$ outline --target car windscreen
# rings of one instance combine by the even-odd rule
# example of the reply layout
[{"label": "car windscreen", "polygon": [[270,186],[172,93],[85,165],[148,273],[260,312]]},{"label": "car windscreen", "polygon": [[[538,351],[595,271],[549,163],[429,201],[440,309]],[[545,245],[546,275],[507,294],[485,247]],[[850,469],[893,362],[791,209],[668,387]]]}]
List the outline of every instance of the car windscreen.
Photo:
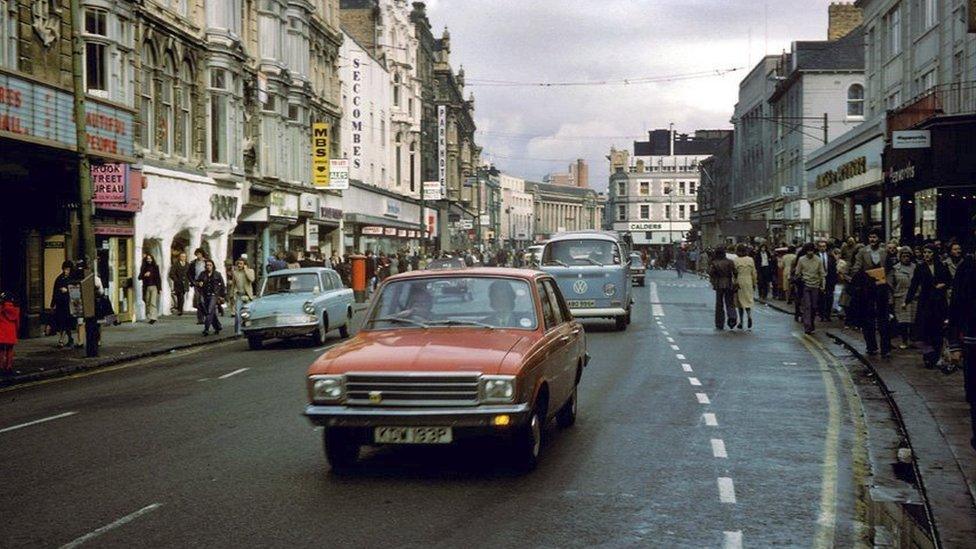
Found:
[{"label": "car windscreen", "polygon": [[619,265],[621,261],[618,246],[612,241],[592,239],[574,239],[572,240],[561,240],[549,243],[546,247],[542,261],[544,265],[575,266],[592,266]]},{"label": "car windscreen", "polygon": [[525,280],[493,277],[432,277],[391,282],[383,287],[365,324],[364,329],[408,329],[444,326],[463,328],[501,328],[534,330],[537,325],[536,309],[529,284]]},{"label": "car windscreen", "polygon": [[321,289],[318,275],[311,273],[304,273],[300,274],[292,274],[272,275],[267,278],[261,294],[263,296],[282,293],[290,293],[317,292]]}]

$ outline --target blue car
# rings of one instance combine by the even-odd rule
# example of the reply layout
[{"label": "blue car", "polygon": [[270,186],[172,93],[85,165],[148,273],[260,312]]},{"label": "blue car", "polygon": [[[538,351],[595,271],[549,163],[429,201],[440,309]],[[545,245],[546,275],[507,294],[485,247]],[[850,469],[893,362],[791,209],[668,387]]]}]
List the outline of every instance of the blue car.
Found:
[{"label": "blue car", "polygon": [[631,293],[631,260],[626,253],[626,247],[615,233],[600,231],[580,231],[556,234],[546,245],[542,252],[540,269],[554,277],[574,317],[579,318],[613,318],[617,330],[625,330],[631,319],[632,302]]},{"label": "blue car", "polygon": [[344,287],[338,274],[333,269],[315,268],[286,269],[273,272],[263,279],[258,297],[243,307],[241,312],[242,328],[251,349],[260,349],[266,339],[311,336],[316,345],[323,344],[329,331],[338,329],[341,337],[348,338],[352,316],[353,290]]}]

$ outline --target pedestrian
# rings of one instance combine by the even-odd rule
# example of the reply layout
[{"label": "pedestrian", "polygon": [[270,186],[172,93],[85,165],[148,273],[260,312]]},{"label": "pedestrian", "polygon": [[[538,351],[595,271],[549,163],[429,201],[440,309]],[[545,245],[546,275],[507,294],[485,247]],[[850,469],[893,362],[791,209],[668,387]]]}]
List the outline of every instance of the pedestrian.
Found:
[{"label": "pedestrian", "polygon": [[185,252],[180,252],[170,268],[168,274],[168,278],[170,282],[173,304],[171,308],[171,313],[181,316],[183,315],[186,295],[189,288],[189,270],[190,266],[187,261],[187,256]]},{"label": "pedestrian", "polygon": [[923,262],[916,267],[903,308],[918,300],[917,311],[915,318],[915,328],[916,338],[921,344],[924,366],[928,368],[934,368],[941,354],[944,334],[943,329],[948,313],[947,292],[952,278],[946,265],[937,259],[937,248],[933,245],[927,245],[923,251]]},{"label": "pedestrian", "polygon": [[797,257],[796,250],[793,246],[789,246],[782,258],[782,280],[781,284],[787,304],[793,303],[794,299],[794,292],[791,284],[793,276],[793,271]]},{"label": "pedestrian", "polygon": [[774,274],[775,263],[775,259],[770,252],[767,244],[764,243],[759,246],[754,258],[754,263],[756,267],[757,273],[758,291],[760,299],[765,300],[767,299],[771,282]]},{"label": "pedestrian", "polygon": [[254,291],[253,286],[256,278],[254,269],[250,268],[246,263],[246,259],[243,256],[238,258],[235,262],[231,277],[229,281],[230,285],[229,292],[233,300],[233,305],[235,313],[235,334],[241,335],[241,319],[240,314],[243,306],[251,301],[254,297]]},{"label": "pedestrian", "polygon": [[832,316],[834,301],[834,292],[838,282],[838,277],[837,260],[825,240],[820,240],[817,244],[817,255],[824,266],[825,270],[825,286],[820,296],[817,309],[818,315],[823,322],[829,322]]},{"label": "pedestrian", "polygon": [[735,306],[735,285],[736,271],[734,263],[727,259],[724,246],[716,246],[709,270],[709,278],[716,297],[715,306],[715,330],[723,330],[726,324],[730,329],[734,328],[737,322]]},{"label": "pedestrian", "polygon": [[910,346],[912,339],[912,326],[916,317],[916,304],[908,301],[907,299],[916,269],[913,252],[909,246],[899,248],[898,255],[899,261],[887,273],[886,278],[890,289],[895,322],[895,333],[901,337],[902,341],[898,348],[904,350]]},{"label": "pedestrian", "polygon": [[850,302],[850,297],[847,292],[849,277],[850,265],[842,256],[840,248],[835,248],[831,251],[836,261],[837,277],[837,285],[835,288],[834,313],[844,318],[846,325],[848,313],[847,310]]},{"label": "pedestrian", "polygon": [[0,292],[0,374],[5,376],[13,374],[14,348],[18,340],[18,334],[20,322],[20,309],[12,295],[4,292]]},{"label": "pedestrian", "polygon": [[146,308],[146,317],[151,325],[156,323],[158,319],[159,292],[161,285],[161,279],[158,266],[153,255],[148,252],[144,254],[140,270],[139,278],[142,283],[142,292],[143,298]]},{"label": "pedestrian", "polygon": [[805,334],[812,334],[815,329],[815,317],[817,306],[819,302],[820,292],[824,291],[826,282],[826,271],[820,258],[815,255],[815,247],[813,243],[806,243],[802,248],[803,256],[797,260],[794,279],[794,283],[797,287],[797,296],[800,301]]},{"label": "pedestrian", "polygon": [[950,356],[955,364],[963,363],[963,368],[965,395],[970,407],[971,435],[970,445],[976,452],[976,259],[972,254],[960,261],[952,286],[952,298],[948,312],[948,331],[950,342]]},{"label": "pedestrian", "polygon": [[200,325],[204,324],[205,310],[202,295],[196,282],[199,277],[204,271],[207,257],[203,249],[197,248],[194,252],[195,259],[190,267],[188,279],[189,284],[193,287],[193,305],[196,312],[197,320],[197,324]]},{"label": "pedestrian", "polygon": [[224,281],[212,260],[206,259],[205,270],[201,273],[196,282],[202,296],[205,313],[203,335],[208,337],[211,327],[217,335],[223,329],[219,318],[221,305],[226,292]]},{"label": "pedestrian", "polygon": [[296,269],[301,268],[299,261],[299,257],[297,253],[293,251],[287,253],[285,261],[285,268],[290,269]]},{"label": "pedestrian", "polygon": [[891,348],[890,331],[890,295],[887,282],[885,266],[888,260],[886,249],[881,246],[881,231],[873,228],[869,233],[867,246],[861,247],[855,255],[851,275],[852,283],[856,288],[858,313],[868,355],[877,355],[879,351],[878,337],[880,337],[880,351],[883,358],[889,357]]},{"label": "pedestrian", "polygon": [[270,273],[288,268],[286,262],[284,261],[285,255],[283,251],[276,251],[273,255],[269,256],[266,269],[266,272]]},{"label": "pedestrian", "polygon": [[853,236],[849,236],[841,247],[840,254],[842,258],[851,266],[853,263],[854,257],[860,247]]},{"label": "pedestrian", "polygon": [[958,242],[950,243],[948,255],[944,262],[952,278],[954,279],[959,266],[964,259],[962,247]]},{"label": "pedestrian", "polygon": [[[75,283],[74,272],[74,267],[71,261],[63,261],[62,266],[62,271],[55,280],[53,284],[51,307],[53,311],[51,329],[58,334],[57,348],[73,347],[75,343],[73,333],[77,323],[70,310],[70,302],[69,285]],[[67,335],[67,343],[64,342],[64,335]]]},{"label": "pedestrian", "polygon": [[754,304],[755,287],[758,276],[754,259],[749,254],[746,244],[739,244],[736,251],[738,257],[733,261],[736,271],[736,304],[738,311],[738,328],[751,330],[753,326],[751,311]]}]

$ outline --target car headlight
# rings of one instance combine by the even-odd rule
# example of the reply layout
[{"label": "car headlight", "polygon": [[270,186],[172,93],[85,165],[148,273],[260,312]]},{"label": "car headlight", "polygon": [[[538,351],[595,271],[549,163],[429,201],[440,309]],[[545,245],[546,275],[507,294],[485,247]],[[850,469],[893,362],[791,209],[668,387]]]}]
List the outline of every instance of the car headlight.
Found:
[{"label": "car headlight", "polygon": [[309,398],[312,403],[337,403],[344,399],[345,395],[345,387],[344,376],[338,375],[316,375],[308,378]]},{"label": "car headlight", "polygon": [[249,309],[245,307],[246,308],[242,308],[240,312],[240,316],[242,320],[247,320],[250,318],[251,314]]},{"label": "car headlight", "polygon": [[314,315],[315,313],[315,307],[313,303],[311,302],[307,302],[303,304],[303,311],[310,315]]},{"label": "car headlight", "polygon": [[515,382],[515,376],[482,376],[481,380],[482,388],[482,401],[489,403],[509,403],[514,401],[516,393]]},{"label": "car headlight", "polygon": [[613,296],[616,292],[616,288],[614,284],[612,283],[607,283],[603,288],[603,290],[606,296]]}]

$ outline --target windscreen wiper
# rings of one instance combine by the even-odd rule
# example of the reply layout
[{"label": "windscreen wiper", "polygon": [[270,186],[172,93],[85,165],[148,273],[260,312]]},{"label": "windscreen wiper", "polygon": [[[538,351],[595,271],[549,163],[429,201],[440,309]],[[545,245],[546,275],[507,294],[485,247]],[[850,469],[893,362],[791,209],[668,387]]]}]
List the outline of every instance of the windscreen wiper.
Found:
[{"label": "windscreen wiper", "polygon": [[568,267],[568,265],[561,261],[557,259],[550,259],[546,262],[547,266],[548,264],[552,264],[554,263],[564,267]]},{"label": "windscreen wiper", "polygon": [[495,327],[491,325],[481,322],[473,320],[457,319],[449,319],[447,320],[439,321],[430,323],[430,325],[468,325],[481,327],[489,329],[494,329]]},{"label": "windscreen wiper", "polygon": [[418,326],[424,328],[429,328],[429,325],[425,323],[407,318],[401,317],[389,316],[378,318],[373,320],[373,323],[378,322],[385,322],[404,323]]}]

